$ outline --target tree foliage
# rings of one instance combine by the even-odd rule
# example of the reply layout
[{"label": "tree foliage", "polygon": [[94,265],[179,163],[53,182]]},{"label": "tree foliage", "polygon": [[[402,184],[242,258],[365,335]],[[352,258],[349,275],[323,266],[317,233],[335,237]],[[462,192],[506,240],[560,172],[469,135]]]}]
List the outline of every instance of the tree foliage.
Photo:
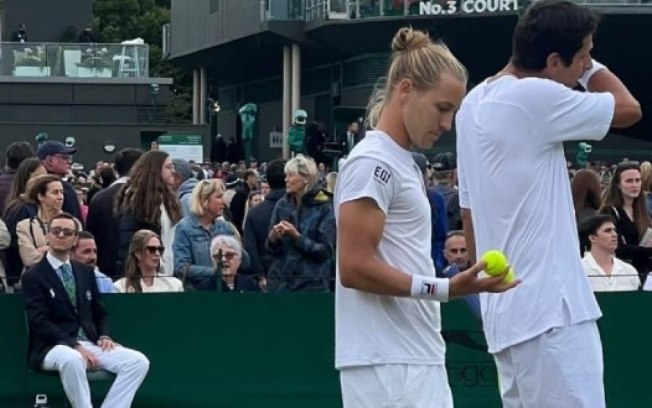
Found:
[{"label": "tree foliage", "polygon": [[190,92],[191,84],[190,77],[181,70],[162,58],[162,26],[170,21],[171,0],[94,0],[94,29],[98,42],[117,43],[130,39],[141,38],[150,46],[149,64],[151,77],[171,77],[174,81],[170,103],[168,107],[168,122],[186,122],[191,120],[191,100]]}]

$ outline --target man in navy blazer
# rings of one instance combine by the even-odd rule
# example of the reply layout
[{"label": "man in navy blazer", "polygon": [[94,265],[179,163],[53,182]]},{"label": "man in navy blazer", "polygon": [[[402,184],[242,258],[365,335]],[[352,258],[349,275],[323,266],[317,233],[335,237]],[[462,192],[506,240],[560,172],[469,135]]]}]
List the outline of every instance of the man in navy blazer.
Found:
[{"label": "man in navy blazer", "polygon": [[59,371],[65,392],[73,407],[91,408],[90,388],[86,376],[86,370],[102,369],[116,373],[116,378],[105,399],[103,406],[112,407],[129,407],[149,368],[149,361],[142,353],[118,345],[110,338],[107,312],[103,305],[92,268],[70,260],[70,253],[77,240],[77,225],[71,214],[63,213],[53,217],[47,236],[49,248],[42,260],[23,275],[22,284],[30,333],[29,344],[29,365],[36,370],[54,370]]}]

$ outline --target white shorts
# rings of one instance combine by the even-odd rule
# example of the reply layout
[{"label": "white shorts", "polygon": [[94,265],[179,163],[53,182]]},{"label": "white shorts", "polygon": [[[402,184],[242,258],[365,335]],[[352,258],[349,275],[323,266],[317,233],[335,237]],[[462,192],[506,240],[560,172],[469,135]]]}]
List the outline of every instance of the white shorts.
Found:
[{"label": "white shorts", "polygon": [[353,367],[340,369],[340,376],[343,404],[343,408],[453,408],[453,403],[451,391],[448,383],[445,365],[416,365],[392,364],[390,365],[380,365]]},{"label": "white shorts", "polygon": [[566,408],[605,408],[605,400],[603,377],[603,359],[601,342],[596,322],[592,320],[577,324],[554,328],[530,340],[510,347],[494,355],[498,371],[500,390],[504,408],[538,408],[543,407]]}]

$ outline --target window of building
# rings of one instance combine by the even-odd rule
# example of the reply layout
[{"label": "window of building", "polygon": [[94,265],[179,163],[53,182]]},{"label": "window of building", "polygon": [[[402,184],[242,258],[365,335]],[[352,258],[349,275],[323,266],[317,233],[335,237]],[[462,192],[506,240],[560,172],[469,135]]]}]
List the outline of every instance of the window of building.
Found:
[{"label": "window of building", "polygon": [[220,0],[209,0],[209,12],[212,14],[217,13],[219,8],[219,4]]}]

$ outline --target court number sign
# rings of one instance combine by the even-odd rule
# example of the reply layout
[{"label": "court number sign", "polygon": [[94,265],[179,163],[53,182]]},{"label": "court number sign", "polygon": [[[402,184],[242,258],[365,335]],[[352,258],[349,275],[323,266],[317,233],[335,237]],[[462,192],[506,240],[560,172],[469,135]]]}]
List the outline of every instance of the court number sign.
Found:
[{"label": "court number sign", "polygon": [[441,15],[464,14],[485,14],[490,13],[518,11],[518,0],[446,0],[442,1],[433,1],[421,2],[419,6],[419,15]]}]

